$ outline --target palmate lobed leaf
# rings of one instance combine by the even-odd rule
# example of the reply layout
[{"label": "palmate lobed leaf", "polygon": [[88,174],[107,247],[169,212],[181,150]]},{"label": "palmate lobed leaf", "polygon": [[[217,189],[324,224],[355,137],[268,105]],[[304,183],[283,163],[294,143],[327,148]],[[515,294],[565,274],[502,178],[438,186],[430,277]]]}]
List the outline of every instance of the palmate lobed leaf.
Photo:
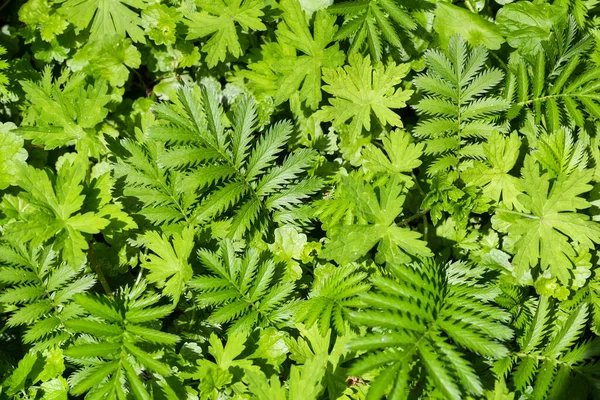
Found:
[{"label": "palmate lobed leaf", "polygon": [[122,37],[126,34],[132,38],[135,42],[145,42],[143,31],[140,26],[141,20],[137,11],[146,7],[146,2],[143,0],[67,0],[61,6],[59,11],[67,20],[75,25],[76,29],[81,30],[90,27],[90,40],[92,40],[116,34]]},{"label": "palmate lobed leaf", "polygon": [[93,85],[86,85],[84,75],[80,73],[72,74],[65,73],[60,78],[52,82],[52,72],[50,68],[46,68],[41,82],[21,81],[21,86],[25,93],[28,107],[24,124],[17,130],[20,135],[38,145],[43,145],[48,149],[75,145],[76,150],[83,155],[98,158],[107,152],[106,142],[102,133],[97,130],[97,126],[105,119],[108,113],[107,106],[110,100],[107,83],[101,79]]},{"label": "palmate lobed leaf", "polygon": [[295,49],[295,54],[285,57],[271,67],[279,76],[277,80],[277,90],[273,99],[277,105],[289,99],[297,90],[301,100],[306,102],[307,106],[312,109],[316,109],[322,97],[321,90],[321,76],[324,68],[334,68],[343,64],[344,54],[339,48],[339,44],[334,41],[334,36],[338,26],[334,24],[335,18],[325,10],[319,11],[315,14],[312,33],[306,21],[305,14],[297,0],[283,0],[280,6],[283,12],[283,21],[278,25],[277,35]]},{"label": "palmate lobed leaf", "polygon": [[521,183],[517,178],[510,174],[518,159],[521,142],[516,132],[514,132],[507,138],[503,138],[501,134],[495,132],[488,138],[488,142],[483,145],[483,151],[486,157],[486,162],[476,161],[473,167],[467,170],[462,176],[464,181],[470,184],[483,187],[483,194],[487,196],[497,203],[501,201],[510,209],[522,210],[522,206],[519,202],[518,197],[521,193]]},{"label": "palmate lobed leaf", "polygon": [[589,184],[593,171],[577,169],[568,174],[561,174],[551,185],[547,173],[540,174],[539,166],[531,157],[527,157],[522,172],[523,176],[521,183],[524,194],[516,197],[528,213],[514,215],[498,210],[497,217],[509,219],[508,233],[514,244],[513,251],[517,274],[521,275],[539,264],[542,271],[547,271],[551,277],[557,278],[563,285],[570,286],[572,278],[573,261],[577,255],[577,248],[572,244],[573,242],[585,249],[592,249],[600,240],[600,226],[586,215],[577,211],[590,207],[590,203],[580,196],[593,188]]},{"label": "palmate lobed leaf", "polygon": [[[363,181],[361,176],[355,176],[350,179],[346,179],[344,184],[349,192],[351,200],[357,207],[356,216],[362,219],[363,223],[338,224],[327,228],[332,240],[327,244],[321,253],[322,258],[333,260],[342,265],[358,260],[379,243],[376,260],[381,263],[403,263],[411,260],[410,256],[425,257],[433,255],[424,242],[420,240],[421,234],[413,231],[408,228],[399,226],[394,222],[401,212],[405,197],[402,193],[404,186],[401,178],[395,176],[380,189],[379,199],[373,186]],[[327,207],[326,201],[323,206]]]},{"label": "palmate lobed leaf", "polygon": [[219,62],[225,61],[226,54],[230,54],[237,58],[242,55],[237,24],[245,31],[262,31],[267,28],[260,19],[264,14],[262,10],[265,6],[264,0],[210,0],[202,3],[199,12],[190,13],[186,22],[188,28],[187,40],[210,37],[202,47],[202,51],[207,53],[207,62],[209,67],[214,67]]},{"label": "palmate lobed leaf", "polygon": [[[64,258],[74,269],[78,269],[86,259],[84,252],[88,247],[83,233],[98,233],[110,223],[110,219],[97,212],[79,213],[79,209],[83,204],[85,197],[82,193],[84,188],[81,184],[84,178],[86,159],[72,153],[62,157],[59,162],[57,175],[49,174],[30,166],[24,167],[20,174],[19,185],[24,191],[21,198],[31,206],[27,211],[15,209],[10,198],[4,198],[1,207],[8,215],[21,215],[19,219],[4,225],[5,234],[15,240],[26,242],[31,242],[34,247],[38,246],[53,238],[57,248],[61,250]],[[14,198],[15,202],[20,198]]]},{"label": "palmate lobed leaf", "polygon": [[175,303],[177,303],[187,283],[192,276],[192,269],[188,262],[190,256],[194,245],[194,231],[190,228],[186,228],[181,235],[174,234],[171,241],[155,232],[147,232],[143,239],[146,243],[146,246],[156,254],[150,255],[146,261],[142,263],[142,267],[151,270],[147,280],[163,287],[163,293],[171,297]]},{"label": "palmate lobed leaf", "polygon": [[329,100],[330,105],[322,107],[318,115],[325,121],[333,121],[333,125],[340,128],[350,120],[350,145],[364,130],[371,131],[371,114],[374,114],[382,126],[403,127],[399,116],[392,109],[404,108],[414,91],[397,88],[410,70],[410,66],[406,64],[397,65],[390,63],[385,67],[378,62],[372,66],[370,60],[356,54],[350,56],[347,66],[334,69],[327,69],[323,70],[324,91],[335,96]]}]

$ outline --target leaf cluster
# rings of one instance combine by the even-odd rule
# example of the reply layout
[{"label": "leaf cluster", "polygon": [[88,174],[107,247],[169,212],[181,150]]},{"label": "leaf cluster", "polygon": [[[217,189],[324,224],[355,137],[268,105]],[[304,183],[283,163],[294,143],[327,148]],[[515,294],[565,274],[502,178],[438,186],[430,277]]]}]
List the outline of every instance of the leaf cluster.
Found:
[{"label": "leaf cluster", "polygon": [[600,74],[600,19],[596,0],[434,2],[415,0],[24,0],[0,2],[0,385],[0,400],[74,399],[329,400],[416,399],[597,399],[600,392]]}]

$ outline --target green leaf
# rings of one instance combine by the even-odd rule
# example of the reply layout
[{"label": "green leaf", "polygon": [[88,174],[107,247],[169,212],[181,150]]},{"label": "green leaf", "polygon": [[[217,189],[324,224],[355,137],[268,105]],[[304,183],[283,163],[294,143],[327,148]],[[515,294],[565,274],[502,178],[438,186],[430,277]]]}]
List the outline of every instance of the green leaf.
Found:
[{"label": "green leaf", "polygon": [[23,147],[23,139],[14,132],[16,126],[11,123],[0,123],[0,190],[4,190],[9,186],[15,184],[17,174],[24,164],[28,156],[27,152]]},{"label": "green leaf", "polygon": [[486,157],[486,162],[476,161],[473,167],[463,173],[462,178],[466,183],[472,185],[482,188],[483,194],[497,203],[501,202],[509,209],[523,210],[517,198],[521,193],[521,184],[519,180],[510,174],[518,159],[521,141],[515,131],[508,138],[504,138],[500,133],[496,132],[490,135],[487,143],[483,145],[483,151]]},{"label": "green leaf", "polygon": [[[501,373],[512,375],[516,392],[520,394],[533,390],[534,398],[557,398],[564,397],[566,388],[574,388],[579,382],[578,392],[585,396],[594,391],[594,386],[598,379],[594,358],[599,354],[600,350],[598,339],[581,341],[588,318],[588,305],[585,301],[570,307],[557,307],[545,296],[541,296],[539,300],[533,302],[533,317],[527,315],[523,321],[525,336],[518,339],[519,348],[513,354],[497,362],[493,369],[501,372],[502,364],[506,364]],[[585,380],[580,380],[580,371],[587,374]],[[557,312],[564,315],[556,319]]]},{"label": "green leaf", "polygon": [[379,242],[377,262],[403,263],[411,260],[410,255],[422,257],[427,257],[432,255],[425,242],[418,240],[422,235],[407,228],[397,226],[394,221],[402,211],[405,196],[401,194],[403,187],[399,178],[391,178],[383,188],[379,188],[379,195],[378,197],[373,186],[358,177],[353,179],[346,179],[344,183],[351,194],[351,200],[358,208],[358,215],[365,223],[341,225],[336,225],[327,229],[332,241],[326,245],[321,253],[322,258],[333,260],[342,265],[355,261],[366,254]]},{"label": "green leaf", "polygon": [[19,20],[25,24],[34,26],[38,25],[39,32],[42,39],[47,42],[55,40],[56,36],[62,34],[69,25],[69,22],[60,14],[56,12],[52,4],[43,0],[35,0],[24,3],[18,12]]},{"label": "green leaf", "polygon": [[142,10],[141,16],[142,20],[141,22],[149,38],[158,45],[164,44],[167,45],[171,45],[175,43],[177,38],[176,33],[177,24],[181,19],[182,15],[180,10],[169,7],[164,4],[153,4]]},{"label": "green leaf", "polygon": [[226,239],[221,246],[217,254],[204,249],[198,252],[202,264],[209,273],[195,276],[190,282],[190,288],[196,292],[196,301],[201,308],[213,308],[207,321],[220,324],[231,323],[228,331],[232,334],[247,334],[256,326],[264,327],[279,326],[289,319],[296,304],[290,300],[290,296],[294,289],[294,283],[286,279],[281,282],[281,270],[272,259],[263,260],[259,251],[251,246],[245,253],[242,259],[235,254],[235,249],[231,240]]},{"label": "green leaf", "polygon": [[260,371],[248,371],[247,378],[250,390],[255,397],[260,400],[317,400],[323,389],[322,381],[326,371],[327,359],[325,353],[312,358],[305,364],[301,366],[295,365],[291,367],[288,385],[288,388],[282,386],[276,374],[270,380]]},{"label": "green leaf", "polygon": [[460,35],[474,47],[482,45],[491,50],[498,50],[505,40],[499,28],[492,22],[479,15],[459,7],[446,2],[438,2],[435,14],[435,18],[433,28],[438,33],[440,40],[444,47],[448,44],[450,38],[456,34]]},{"label": "green leaf", "polygon": [[108,363],[104,363],[86,370],[86,375],[74,385],[72,387],[71,392],[76,395],[82,394],[96,386],[100,384],[105,378],[109,376],[113,373],[119,368],[118,361],[113,361]]},{"label": "green leaf", "polygon": [[327,244],[320,255],[326,259],[335,260],[338,264],[343,265],[356,260],[363,256],[379,242],[386,232],[386,226],[381,226],[358,225],[356,226],[349,226],[341,227],[335,231],[331,242]]},{"label": "green leaf", "polygon": [[203,52],[207,53],[207,63],[209,67],[214,67],[219,62],[225,61],[225,57],[229,53],[238,58],[243,54],[236,23],[245,31],[262,31],[267,29],[260,18],[264,15],[262,9],[265,5],[262,0],[211,0],[201,3],[201,12],[190,13],[186,22],[189,28],[187,38],[189,40],[210,36],[202,48]]},{"label": "green leaf", "polygon": [[145,0],[66,0],[60,7],[59,12],[80,31],[89,27],[90,31],[90,40],[95,40],[116,35],[120,38],[124,38],[126,34],[134,41],[144,43],[145,39],[141,26],[141,21],[138,13],[130,8],[138,9],[142,9],[146,7]]},{"label": "green leaf", "polygon": [[534,54],[541,49],[541,42],[548,38],[554,24],[559,21],[566,18],[566,14],[565,9],[555,4],[536,4],[526,1],[520,1],[503,6],[498,12],[496,16],[496,22],[498,26],[507,39],[508,44],[514,48],[521,50],[525,54]]},{"label": "green leaf", "polygon": [[[365,42],[373,59],[381,62],[383,54],[382,41],[388,42],[391,47],[404,50],[402,41],[397,31],[404,30],[406,34],[417,27],[417,23],[409,11],[412,5],[408,7],[395,1],[385,0],[373,0],[369,1],[345,1],[335,4],[327,9],[331,13],[344,16],[346,21],[336,35],[336,40],[351,38],[350,54],[355,54],[365,46]],[[415,38],[409,35],[413,39]]]},{"label": "green leaf", "polygon": [[333,95],[329,100],[330,106],[323,106],[318,116],[325,121],[331,121],[339,129],[350,121],[349,126],[351,144],[364,130],[371,131],[371,114],[375,115],[381,126],[401,127],[402,123],[399,116],[391,109],[397,109],[405,107],[413,92],[397,87],[410,70],[410,66],[406,64],[397,65],[390,63],[385,67],[380,62],[372,66],[369,58],[364,58],[357,54],[349,56],[349,65],[340,68],[323,70],[323,79],[325,83],[323,90]]},{"label": "green leaf", "polygon": [[411,172],[422,164],[421,157],[423,154],[424,143],[413,143],[413,139],[406,131],[398,129],[391,132],[386,137],[382,139],[384,152],[378,147],[372,144],[366,147],[363,152],[363,165],[368,171],[393,174],[406,179],[405,173]]},{"label": "green leaf", "polygon": [[91,314],[96,315],[110,322],[119,322],[123,321],[123,316],[115,306],[109,301],[103,297],[83,294],[75,295],[75,301],[88,312]]},{"label": "green leaf", "polygon": [[579,30],[574,19],[570,16],[556,22],[551,33],[542,42],[534,54],[525,54],[511,57],[509,66],[507,98],[514,101],[508,115],[510,120],[522,115],[522,121],[530,117],[537,127],[528,127],[526,132],[532,132],[543,127],[551,136],[556,131],[578,127],[583,128],[588,119],[597,119],[600,115],[598,89],[600,74],[594,66],[595,62],[589,55],[589,49],[592,44],[592,37]]},{"label": "green leaf", "polygon": [[[7,85],[9,82],[8,76],[3,73],[2,71],[7,69],[8,67],[8,63],[4,60],[0,60],[0,95],[3,97],[8,95]],[[6,54],[6,48],[2,46],[0,46],[0,56],[2,56]]]},{"label": "green leaf", "polygon": [[143,239],[146,243],[146,247],[156,254],[149,255],[146,261],[142,262],[142,267],[151,271],[147,278],[150,282],[157,283],[159,287],[163,287],[163,293],[171,297],[175,303],[177,303],[187,283],[192,276],[192,268],[188,262],[192,250],[194,246],[194,231],[190,228],[186,228],[181,235],[175,233],[172,238],[172,243],[164,235],[162,236],[154,231],[146,233]]},{"label": "green leaf", "polygon": [[[241,239],[256,226],[269,227],[276,221],[279,214],[290,213],[287,223],[296,223],[295,219],[308,217],[293,214],[305,200],[322,187],[322,179],[316,176],[307,179],[302,177],[316,161],[317,152],[313,149],[299,149],[288,154],[281,162],[276,161],[284,151],[284,146],[293,133],[293,125],[287,120],[273,123],[265,132],[259,132],[256,122],[257,103],[250,95],[239,96],[229,111],[231,120],[224,124],[224,109],[215,90],[204,85],[200,87],[180,87],[177,99],[170,103],[163,103],[155,107],[158,119],[150,128],[149,139],[143,147],[127,140],[123,145],[132,155],[125,159],[121,173],[133,187],[124,189],[127,193],[140,198],[146,204],[141,213],[148,216],[155,225],[167,222],[171,225],[189,226],[218,227],[219,238]],[[267,235],[269,230],[260,229]]]},{"label": "green leaf", "polygon": [[[505,325],[509,314],[487,301],[482,302],[481,296],[487,296],[485,287],[478,287],[483,269],[474,274],[470,266],[455,263],[442,267],[428,260],[418,264],[388,264],[388,276],[376,276],[372,278],[373,290],[360,295],[361,303],[354,306],[356,311],[349,312],[350,321],[367,332],[350,340],[349,349],[363,354],[352,366],[350,373],[364,376],[371,371],[381,371],[372,381],[370,395],[380,398],[393,393],[403,395],[410,376],[415,368],[429,383],[427,391],[434,389],[445,398],[465,398],[467,392],[477,396],[483,393],[483,385],[470,360],[470,353],[484,354],[492,359],[498,359],[508,355],[508,351],[503,342],[512,338],[512,330]],[[417,397],[423,389],[414,387]],[[494,331],[487,330],[489,326],[496,326]]]},{"label": "green leaf", "polygon": [[101,80],[93,85],[85,85],[84,75],[80,73],[71,75],[65,73],[60,79],[56,79],[52,82],[52,70],[46,67],[41,82],[21,81],[21,85],[26,95],[28,108],[25,123],[17,130],[25,139],[32,140],[33,144],[42,145],[48,150],[56,148],[75,145],[76,150],[81,154],[91,157],[98,158],[107,152],[106,142],[103,135],[98,129],[98,125],[102,123],[108,114],[107,105],[110,100],[107,83]]},{"label": "green leaf", "polygon": [[17,368],[15,368],[11,375],[3,382],[3,386],[6,387],[7,393],[9,395],[14,395],[23,390],[26,386],[26,381],[31,373],[33,369],[35,364],[38,360],[38,354],[32,352],[28,352],[19,362]]},{"label": "green leaf", "polygon": [[[521,185],[525,193],[517,198],[528,213],[513,215],[498,209],[496,215],[504,219],[509,218],[508,233],[514,244],[512,252],[515,256],[513,261],[520,276],[539,265],[542,271],[547,273],[546,277],[556,277],[564,285],[569,286],[572,281],[571,272],[578,248],[592,250],[596,243],[600,243],[600,224],[590,220],[588,216],[576,211],[590,207],[590,203],[580,196],[593,188],[589,184],[593,174],[592,170],[575,170],[569,175],[561,175],[551,184],[547,173],[540,174],[539,165],[533,161],[532,157],[527,156],[523,167]],[[577,247],[572,243],[577,243]]]},{"label": "green leaf", "polygon": [[44,382],[39,386],[44,392],[44,397],[49,400],[67,400],[68,396],[69,386],[67,380],[62,377],[57,377]]},{"label": "green leaf", "polygon": [[137,69],[141,63],[141,54],[130,39],[120,38],[116,36],[108,36],[92,41],[87,42],[68,62],[70,69],[74,71],[82,71],[87,74],[108,81],[112,87],[122,87],[127,81],[129,77],[129,69]]},{"label": "green leaf", "polygon": [[337,267],[329,264],[315,268],[315,276],[308,299],[300,305],[296,318],[305,323],[308,329],[317,323],[321,335],[325,336],[331,325],[342,336],[347,330],[347,313],[351,307],[361,305],[356,296],[369,291],[370,285],[366,282],[367,274],[359,269],[355,264],[347,264]]},{"label": "green leaf", "polygon": [[[106,393],[116,390],[123,390],[129,386],[137,399],[147,399],[149,382],[140,380],[140,371],[154,374],[161,379],[172,375],[172,367],[166,360],[175,357],[174,347],[179,340],[178,336],[142,325],[143,322],[128,319],[128,315],[151,315],[158,319],[166,314],[163,306],[155,306],[161,298],[147,289],[146,282],[142,280],[130,287],[124,286],[111,297],[86,295],[80,295],[75,299],[91,316],[69,321],[67,326],[79,333],[70,347],[65,350],[65,354],[78,368],[69,379],[73,394],[80,395],[87,392],[86,397],[101,396]],[[160,321],[153,320],[154,327],[160,326]]]},{"label": "green leaf", "polygon": [[56,175],[42,171],[30,166],[24,167],[19,176],[18,185],[24,190],[17,198],[30,206],[20,210],[14,209],[8,198],[4,198],[0,206],[3,211],[18,218],[4,226],[6,237],[16,241],[31,242],[34,247],[53,239],[56,250],[60,250],[66,262],[76,270],[85,262],[86,258],[85,250],[89,247],[83,234],[97,234],[110,223],[110,219],[104,214],[102,209],[81,214],[81,207],[88,198],[83,193],[83,187],[88,161],[85,157],[70,153],[60,157],[57,163],[57,171]]},{"label": "green leaf", "polygon": [[249,357],[264,359],[270,364],[276,367],[280,366],[287,359],[287,355],[289,351],[287,347],[284,339],[287,335],[284,331],[278,331],[276,328],[270,327],[260,331],[260,336],[257,342],[257,350]]},{"label": "green leaf", "polygon": [[[312,34],[307,23],[305,14],[297,0],[283,0],[280,5],[283,12],[283,22],[278,25],[277,36],[287,44],[295,49],[294,54],[285,57],[272,67],[276,73],[280,74],[277,84],[278,89],[275,94],[275,105],[280,104],[287,100],[296,92],[309,108],[316,109],[321,99],[321,77],[323,68],[335,68],[343,63],[344,55],[339,49],[338,42],[331,45],[336,31],[335,18],[324,10],[318,11],[314,18]],[[297,56],[296,51],[302,53]]]},{"label": "green leaf", "polygon": [[450,170],[458,170],[463,162],[468,159],[484,158],[481,141],[500,128],[494,121],[499,114],[509,107],[509,102],[490,93],[503,78],[503,72],[495,68],[485,68],[488,52],[483,46],[476,47],[470,52],[465,41],[460,36],[456,35],[450,39],[446,53],[435,50],[429,50],[424,54],[428,69],[426,73],[418,75],[414,80],[416,86],[424,95],[415,107],[420,114],[428,117],[420,120],[413,132],[419,138],[424,138],[426,144],[425,153],[434,155],[438,158],[428,166],[427,173],[431,176]]}]

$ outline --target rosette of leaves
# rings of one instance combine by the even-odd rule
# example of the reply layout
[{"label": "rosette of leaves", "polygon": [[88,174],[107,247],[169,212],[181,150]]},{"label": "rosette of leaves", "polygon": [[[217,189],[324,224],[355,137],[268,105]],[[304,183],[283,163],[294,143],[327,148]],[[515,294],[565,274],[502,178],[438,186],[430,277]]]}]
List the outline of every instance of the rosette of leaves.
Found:
[{"label": "rosette of leaves", "polygon": [[600,341],[597,337],[592,339],[583,339],[585,328],[588,321],[588,304],[583,302],[561,317],[558,308],[548,296],[541,296],[535,303],[534,312],[528,320],[517,340],[518,348],[508,356],[496,362],[493,371],[500,376],[511,378],[510,385],[518,394],[526,393],[533,399],[556,399],[569,397],[574,399],[593,398],[600,384],[600,378],[598,358],[600,354]]},{"label": "rosette of leaves", "polygon": [[512,104],[507,115],[509,119],[516,119],[523,124],[530,117],[537,126],[543,126],[550,134],[564,126],[571,128],[583,127],[588,120],[600,118],[600,75],[595,63],[590,60],[590,49],[593,44],[593,37],[588,34],[580,34],[574,19],[570,17],[555,25],[552,34],[544,40],[538,50],[530,57],[515,56],[510,60],[505,92],[507,99],[511,100]]},{"label": "rosette of leaves", "polygon": [[[412,390],[432,392],[443,398],[460,399],[465,397],[467,393],[478,396],[483,394],[483,384],[468,355],[473,353],[491,359],[501,359],[509,354],[504,342],[512,338],[513,332],[507,324],[510,318],[508,313],[491,302],[500,292],[492,292],[479,278],[485,270],[460,263],[441,266],[430,260],[405,265],[393,264],[387,266],[388,276],[377,276],[372,279],[374,289],[359,296],[366,306],[350,313],[350,321],[354,324],[367,328],[366,333],[352,340],[349,345],[350,350],[362,353],[349,372],[357,377],[371,371],[379,373],[370,383],[369,396],[374,399],[388,398],[406,398]],[[412,386],[413,377],[424,382],[419,389]]]},{"label": "rosette of leaves", "polygon": [[[79,334],[76,341],[64,351],[65,357],[79,367],[69,378],[72,395],[86,394],[86,398],[99,399],[113,399],[124,398],[127,392],[136,399],[148,399],[152,398],[148,389],[153,373],[163,378],[173,375],[173,367],[162,358],[174,352],[174,346],[179,340],[178,336],[150,326],[152,322],[158,321],[172,312],[172,305],[158,305],[161,296],[147,291],[145,282],[141,281],[130,287],[126,287],[111,297],[88,294],[75,295],[74,302],[89,315],[84,318],[73,319],[66,323],[67,328]],[[146,370],[145,374],[139,373]]]},{"label": "rosette of leaves", "polygon": [[[289,120],[272,124],[264,134],[258,134],[256,119],[256,102],[251,96],[244,96],[237,99],[231,110],[231,127],[224,124],[223,109],[215,92],[208,86],[197,87],[182,87],[178,92],[178,99],[171,104],[161,103],[154,108],[159,121],[150,128],[150,138],[167,144],[168,148],[158,156],[157,161],[161,169],[183,171],[183,175],[175,184],[176,192],[197,197],[199,201],[189,217],[189,223],[203,226],[219,222],[226,237],[241,238],[254,226],[263,226],[258,232],[273,225],[273,221],[291,223],[304,218],[303,211],[307,208],[301,204],[322,187],[322,180],[317,177],[302,177],[316,160],[316,151],[309,149],[302,149],[292,152],[279,163],[275,162],[293,131]],[[148,179],[136,175],[129,178],[133,185],[147,186]],[[165,204],[168,198],[164,196],[151,203]]]},{"label": "rosette of leaves", "polygon": [[208,273],[195,276],[189,283],[190,288],[196,292],[195,300],[201,308],[210,310],[207,322],[214,324],[230,324],[228,331],[232,333],[247,333],[257,326],[284,326],[292,317],[297,304],[292,298],[295,287],[295,283],[283,273],[283,268],[253,247],[249,248],[241,258],[237,255],[232,241],[225,240],[217,253],[204,249],[198,252],[201,263]]}]

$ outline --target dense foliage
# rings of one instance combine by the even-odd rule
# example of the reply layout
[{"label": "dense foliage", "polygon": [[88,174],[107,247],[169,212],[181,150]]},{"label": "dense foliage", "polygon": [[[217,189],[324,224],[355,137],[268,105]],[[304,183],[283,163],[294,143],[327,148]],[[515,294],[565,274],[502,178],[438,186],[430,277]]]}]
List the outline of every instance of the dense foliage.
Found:
[{"label": "dense foliage", "polygon": [[462,0],[454,2],[423,0],[0,0],[0,399],[196,399],[217,400],[585,399],[600,398],[600,5],[597,0]]}]

